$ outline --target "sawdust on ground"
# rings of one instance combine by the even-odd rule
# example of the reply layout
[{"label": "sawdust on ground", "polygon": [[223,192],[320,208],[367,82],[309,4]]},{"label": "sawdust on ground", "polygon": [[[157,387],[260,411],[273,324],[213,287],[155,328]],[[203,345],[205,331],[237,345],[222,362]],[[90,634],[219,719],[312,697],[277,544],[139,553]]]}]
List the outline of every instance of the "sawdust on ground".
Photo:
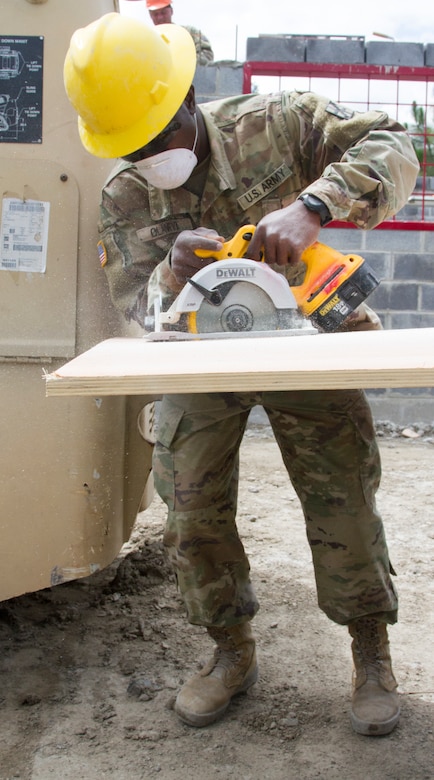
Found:
[{"label": "sawdust on ground", "polygon": [[243,442],[239,527],[251,560],[253,579],[262,605],[255,622],[261,679],[248,694],[236,697],[222,721],[199,731],[181,724],[171,708],[180,685],[206,659],[211,646],[202,629],[187,625],[172,576],[162,555],[161,538],[165,512],[158,498],[138,518],[132,537],[112,566],[97,576],[0,603],[0,780],[77,780],[126,779],[204,780],[432,780],[434,776],[434,673],[432,657],[434,622],[432,565],[434,544],[433,493],[434,440],[409,429],[405,436],[381,438],[384,475],[378,502],[385,521],[400,597],[400,623],[390,631],[395,671],[400,682],[402,715],[399,727],[387,738],[364,738],[353,733],[348,720],[351,671],[350,644],[346,629],[333,624],[318,610],[311,563],[298,501],[288,480],[275,443],[266,428],[249,431]]}]

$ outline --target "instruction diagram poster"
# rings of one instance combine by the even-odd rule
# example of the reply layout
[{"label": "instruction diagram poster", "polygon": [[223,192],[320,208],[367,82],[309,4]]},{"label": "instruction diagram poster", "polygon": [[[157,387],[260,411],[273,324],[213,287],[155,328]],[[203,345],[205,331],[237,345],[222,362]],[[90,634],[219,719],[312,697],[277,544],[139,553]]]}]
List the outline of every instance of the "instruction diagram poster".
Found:
[{"label": "instruction diagram poster", "polygon": [[0,143],[17,143],[30,144],[42,142],[42,102],[43,80],[43,48],[44,40],[42,36],[0,36]]}]

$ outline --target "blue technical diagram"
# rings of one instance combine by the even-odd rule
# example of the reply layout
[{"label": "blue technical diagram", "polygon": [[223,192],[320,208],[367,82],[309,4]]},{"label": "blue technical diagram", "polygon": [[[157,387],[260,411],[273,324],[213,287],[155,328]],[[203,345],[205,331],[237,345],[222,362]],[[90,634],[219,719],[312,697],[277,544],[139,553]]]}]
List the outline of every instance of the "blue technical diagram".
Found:
[{"label": "blue technical diagram", "polygon": [[42,143],[42,105],[43,83],[43,46],[44,40],[42,36],[1,36],[0,41],[0,143]]}]

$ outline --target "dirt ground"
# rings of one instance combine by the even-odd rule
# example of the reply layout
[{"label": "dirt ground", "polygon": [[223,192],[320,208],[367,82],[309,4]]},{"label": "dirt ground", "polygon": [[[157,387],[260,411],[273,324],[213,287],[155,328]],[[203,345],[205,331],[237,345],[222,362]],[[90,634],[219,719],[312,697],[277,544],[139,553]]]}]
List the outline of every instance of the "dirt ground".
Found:
[{"label": "dirt ground", "polygon": [[378,501],[385,523],[400,596],[400,622],[390,630],[394,666],[400,685],[402,714],[399,726],[389,737],[369,738],[353,734],[349,722],[351,666],[350,644],[346,629],[331,623],[317,608],[311,561],[298,502],[282,466],[279,452],[266,427],[249,429],[243,443],[239,527],[251,561],[253,578],[262,607],[255,621],[261,679],[247,694],[236,697],[222,722],[195,731],[179,722],[171,707],[180,684],[206,659],[211,645],[202,629],[186,624],[180,599],[162,553],[161,540],[165,512],[158,498],[139,516],[131,539],[112,566],[94,577],[0,603],[0,780],[74,780],[129,779],[256,780],[432,780],[434,776],[434,669],[433,665],[434,611],[433,557],[434,545],[434,437],[409,430],[380,438],[384,474]]}]

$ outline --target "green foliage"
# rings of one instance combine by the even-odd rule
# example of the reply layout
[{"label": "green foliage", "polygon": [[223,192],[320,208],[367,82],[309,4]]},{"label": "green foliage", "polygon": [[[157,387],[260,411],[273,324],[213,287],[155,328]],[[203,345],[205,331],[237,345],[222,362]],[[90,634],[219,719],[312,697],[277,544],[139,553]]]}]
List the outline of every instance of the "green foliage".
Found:
[{"label": "green foliage", "polygon": [[434,129],[426,124],[426,112],[423,107],[419,106],[415,100],[412,105],[412,113],[414,121],[412,124],[405,123],[405,127],[411,135],[411,140],[416,154],[421,166],[420,175],[434,176]]}]

